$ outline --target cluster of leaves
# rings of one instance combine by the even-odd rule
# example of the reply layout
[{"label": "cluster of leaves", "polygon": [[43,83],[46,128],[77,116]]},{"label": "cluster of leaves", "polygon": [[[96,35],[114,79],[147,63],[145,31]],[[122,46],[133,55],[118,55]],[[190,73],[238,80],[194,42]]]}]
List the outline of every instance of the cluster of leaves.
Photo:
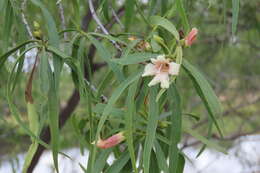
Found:
[{"label": "cluster of leaves", "polygon": [[[0,69],[2,73],[10,71],[7,81],[6,90],[6,96],[9,107],[13,116],[19,124],[31,138],[32,142],[25,161],[24,171],[25,173],[39,144],[53,151],[54,165],[58,169],[58,161],[57,157],[60,151],[59,109],[60,95],[59,95],[61,72],[66,64],[70,70],[75,87],[79,90],[81,100],[87,108],[86,115],[82,117],[73,116],[72,120],[82,151],[85,147],[91,152],[87,166],[80,165],[87,172],[117,172],[133,170],[135,172],[142,170],[146,172],[182,172],[185,161],[185,155],[178,147],[183,132],[190,134],[204,144],[199,154],[204,150],[205,146],[211,147],[225,153],[224,149],[209,139],[214,125],[221,136],[221,128],[217,120],[221,113],[220,104],[210,85],[201,72],[186,59],[183,58],[181,76],[183,72],[187,73],[197,93],[201,99],[208,113],[209,124],[208,137],[204,137],[188,126],[186,116],[198,119],[195,115],[183,113],[181,101],[182,95],[178,89],[178,79],[172,83],[169,89],[160,91],[157,86],[149,88],[147,84],[150,80],[141,78],[144,62],[160,54],[174,54],[174,49],[178,47],[183,55],[182,48],[177,45],[180,40],[180,36],[174,24],[166,18],[177,17],[183,29],[186,35],[190,29],[188,18],[182,0],[174,2],[152,0],[149,4],[148,15],[154,15],[158,9],[156,4],[160,4],[162,17],[156,16],[146,18],[138,1],[126,0],[125,5],[125,26],[127,31],[130,27],[136,10],[147,25],[149,34],[132,42],[127,41],[128,33],[108,35],[91,32],[85,32],[77,27],[58,32],[57,25],[48,8],[40,0],[31,0],[33,6],[41,11],[45,28],[41,28],[45,34],[37,39],[26,41],[10,50],[6,51],[10,41],[8,37],[11,33],[12,23],[23,25],[19,15],[16,0],[1,1],[0,8],[5,8],[5,27],[4,32],[7,36],[3,39],[4,51],[0,58]],[[37,48],[37,54],[33,68],[29,76],[25,90],[29,127],[22,119],[19,110],[14,102],[15,89],[21,75],[26,53]],[[84,79],[85,63],[90,68],[90,57],[85,57],[87,44],[94,44],[100,59],[107,63],[107,70],[96,90],[92,89],[92,83],[95,79]],[[100,137],[105,138],[123,130],[126,136],[126,145],[105,150],[101,150],[91,143]],[[45,125],[49,125],[51,132],[51,145],[47,144],[38,137]],[[238,17],[239,1],[233,0],[233,19],[232,32],[235,34]],[[99,8],[107,20],[110,16],[109,9],[109,1],[103,0]],[[122,51],[118,53],[109,43],[101,42],[99,38],[108,40],[121,46]],[[106,102],[100,97],[109,86],[114,88]],[[147,42],[153,47],[149,50],[141,50],[136,46],[143,41]],[[7,69],[8,59],[11,55],[16,57],[15,62],[11,70]],[[116,159],[112,165],[107,165],[107,159],[111,153],[115,153]],[[71,40],[64,40],[68,43],[61,43],[63,33],[71,33]],[[80,1],[75,1],[74,6],[79,12]],[[25,28],[21,28],[19,36],[27,34]],[[88,69],[88,75],[92,77],[92,69]],[[33,79],[36,68],[38,77]],[[36,81],[40,87],[33,87]],[[40,102],[34,97],[41,97]],[[18,57],[13,54],[19,52]],[[16,15],[18,22],[14,21]],[[117,2],[111,2],[112,6]],[[19,38],[25,41],[26,38]],[[169,157],[169,164],[166,162]]]}]

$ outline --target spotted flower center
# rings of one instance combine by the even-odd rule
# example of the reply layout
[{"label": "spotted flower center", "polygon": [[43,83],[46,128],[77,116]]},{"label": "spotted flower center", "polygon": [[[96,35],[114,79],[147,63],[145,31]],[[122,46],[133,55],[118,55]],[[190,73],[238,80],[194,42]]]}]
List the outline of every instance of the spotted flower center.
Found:
[{"label": "spotted flower center", "polygon": [[155,66],[159,73],[162,72],[168,72],[170,67],[168,62],[163,61],[159,61],[157,62],[156,62]]}]

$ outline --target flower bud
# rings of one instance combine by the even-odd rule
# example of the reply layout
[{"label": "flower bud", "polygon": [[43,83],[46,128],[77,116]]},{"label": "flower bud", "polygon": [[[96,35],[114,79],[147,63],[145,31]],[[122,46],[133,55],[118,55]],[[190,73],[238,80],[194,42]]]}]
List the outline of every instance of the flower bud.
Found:
[{"label": "flower bud", "polygon": [[33,20],[33,25],[35,30],[39,30],[40,28],[40,24],[38,22],[34,21]]},{"label": "flower bud", "polygon": [[185,46],[191,46],[196,39],[197,33],[198,33],[198,29],[196,28],[192,28],[192,29],[188,35],[184,38],[185,42]]},{"label": "flower bud", "polygon": [[113,147],[125,140],[125,135],[124,137],[123,132],[120,132],[104,140],[100,139],[95,143],[94,141],[92,144],[96,144],[97,147],[103,149],[105,149]]}]

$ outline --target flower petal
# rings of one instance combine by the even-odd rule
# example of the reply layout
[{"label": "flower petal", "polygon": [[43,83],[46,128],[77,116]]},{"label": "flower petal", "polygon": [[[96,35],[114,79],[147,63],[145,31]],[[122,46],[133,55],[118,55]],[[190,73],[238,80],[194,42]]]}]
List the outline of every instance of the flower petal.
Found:
[{"label": "flower petal", "polygon": [[163,88],[167,88],[167,85],[169,88],[169,80],[168,73],[158,73],[148,85],[148,86],[152,86],[157,84],[160,83],[161,83],[161,87]]},{"label": "flower petal", "polygon": [[158,84],[156,83],[160,83],[160,80],[156,75],[150,82],[148,85],[148,86],[152,86]]},{"label": "flower petal", "polygon": [[163,73],[159,74],[160,76],[161,86],[160,84],[161,88],[169,88],[169,83],[170,85],[169,80],[169,78],[168,73]]},{"label": "flower petal", "polygon": [[165,55],[163,54],[164,55],[159,55],[157,56],[157,60],[161,61],[165,61],[166,59],[165,60]]},{"label": "flower petal", "polygon": [[153,64],[150,63],[146,65],[144,70],[144,74],[143,72],[142,77],[147,76],[155,75],[157,72],[157,70]]},{"label": "flower petal", "polygon": [[174,63],[176,62],[172,62],[170,63],[169,64],[169,74],[174,75],[178,75],[180,67],[180,64]]}]

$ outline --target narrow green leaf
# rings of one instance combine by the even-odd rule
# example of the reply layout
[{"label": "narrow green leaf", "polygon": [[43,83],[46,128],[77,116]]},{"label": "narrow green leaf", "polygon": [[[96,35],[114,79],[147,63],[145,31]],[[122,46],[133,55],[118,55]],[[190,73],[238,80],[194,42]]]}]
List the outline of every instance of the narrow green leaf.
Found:
[{"label": "narrow green leaf", "polygon": [[199,119],[201,118],[197,115],[192,113],[185,113],[182,115],[186,115],[196,120],[197,121],[201,120]]},{"label": "narrow green leaf", "polygon": [[99,87],[98,85],[97,97],[99,98],[102,94],[104,90],[108,85],[108,83],[112,80],[113,76],[113,74],[111,70],[108,71],[110,72],[107,72],[103,80],[101,81]]},{"label": "narrow green leaf", "polygon": [[145,140],[143,156],[144,168],[144,173],[149,173],[150,161],[151,151],[154,143],[156,131],[158,121],[159,111],[158,105],[155,100],[156,98],[157,91],[157,87],[153,87],[150,89],[149,104],[149,114],[147,127],[146,132],[147,135]]},{"label": "narrow green leaf", "polygon": [[59,143],[59,108],[57,92],[55,85],[55,81],[53,76],[49,76],[50,86],[49,92],[48,95],[48,107],[49,113],[48,111],[49,117],[49,123],[51,135],[51,141],[52,151],[54,163],[55,168],[57,172],[59,172],[58,167],[58,161]]},{"label": "narrow green leaf", "polygon": [[2,1],[0,1],[0,11],[2,11],[7,8],[6,7],[8,1],[4,0]]},{"label": "narrow green leaf", "polygon": [[61,58],[65,60],[66,59],[70,59],[71,57],[63,52],[64,51],[59,50],[57,47],[49,45],[47,48],[47,50],[53,53]]},{"label": "narrow green leaf", "polygon": [[39,71],[40,83],[41,91],[45,94],[47,94],[49,90],[50,86],[48,76],[49,70],[48,70],[50,67],[48,60],[48,57],[45,51],[46,50],[42,50],[41,55],[40,53],[40,58]]},{"label": "narrow green leaf", "polygon": [[108,0],[103,0],[102,9],[103,14],[106,20],[109,21],[110,20],[109,13],[109,5]]},{"label": "narrow green leaf", "polygon": [[149,13],[148,11],[149,16],[154,15],[157,7],[158,7],[157,4],[158,4],[158,0],[149,0],[151,1],[147,1],[149,2],[149,7],[148,5],[149,9]]},{"label": "narrow green leaf", "polygon": [[[29,127],[31,131],[36,135],[34,136],[39,136],[39,119],[38,114],[36,110],[35,104],[28,102],[27,105],[28,115]],[[25,173],[26,173],[28,168],[30,165],[34,155],[38,147],[38,145],[37,140],[36,140],[32,137],[31,136],[32,143],[29,148],[29,150],[28,150],[25,158],[25,162],[24,163],[22,172]]]},{"label": "narrow green leaf", "polygon": [[27,173],[27,171],[29,167],[31,164],[31,162],[37,150],[39,144],[35,141],[30,145],[29,149],[26,154],[24,163],[22,171],[22,173]]},{"label": "narrow green leaf", "polygon": [[208,111],[210,118],[212,119],[220,134],[222,135],[221,130],[216,119],[217,116],[221,115],[222,111],[221,105],[218,99],[210,85],[201,72],[187,61],[188,60],[183,59],[183,64],[182,64],[185,70],[191,79],[192,79],[194,86],[198,93],[204,103],[204,104]]},{"label": "narrow green leaf", "polygon": [[184,26],[184,29],[187,33],[190,29],[189,22],[188,23],[187,13],[186,13],[184,8],[183,5],[183,0],[176,0],[176,4],[178,12],[181,18],[182,25]]},{"label": "narrow green leaf", "polygon": [[106,173],[120,173],[123,168],[126,164],[130,158],[128,151],[126,152],[125,152],[115,161],[114,162],[105,172]]},{"label": "narrow green leaf", "polygon": [[[38,0],[31,0],[34,4],[40,8],[43,14],[46,25],[47,33],[48,31],[49,44],[57,48],[59,48],[59,34],[54,20],[52,16],[48,10],[42,2]],[[60,74],[62,67],[62,61],[54,56],[53,60],[54,72],[54,76],[55,88],[57,91],[58,93],[59,84]]]},{"label": "narrow green leaf", "polygon": [[175,172],[179,173],[183,173],[185,164],[185,160],[184,156],[180,153],[179,152],[179,157],[177,165],[177,171]]},{"label": "narrow green leaf", "polygon": [[169,173],[169,171],[166,158],[162,149],[158,141],[156,139],[154,144],[155,148],[155,152],[157,159],[158,164],[160,168],[160,170],[161,170],[165,173]]},{"label": "narrow green leaf", "polygon": [[89,32],[89,33],[83,35],[87,36],[90,35],[97,36],[103,38],[105,38],[111,41],[115,41],[121,44],[126,45],[126,43],[120,39],[116,37],[113,36],[100,33],[93,32]]},{"label": "narrow green leaf", "polygon": [[152,150],[151,153],[150,164],[149,173],[159,173],[160,172],[158,163],[156,157],[154,150]]},{"label": "narrow green leaf", "polygon": [[12,103],[11,98],[10,91],[8,91],[7,97],[7,101],[11,112],[12,114],[12,115],[19,125],[29,136],[34,138],[37,142],[44,146],[45,148],[50,149],[49,145],[47,144],[34,134],[34,132],[32,132],[22,120],[20,117],[21,117],[21,116],[18,110],[14,104]]},{"label": "narrow green leaf", "polygon": [[225,154],[227,154],[227,153],[226,149],[223,148],[216,143],[212,141],[209,140],[203,136],[202,136],[193,129],[184,126],[183,129],[186,133],[188,133],[195,138],[205,144],[209,147],[221,152]]},{"label": "narrow green leaf", "polygon": [[240,0],[232,0],[232,35],[234,36],[236,32],[237,28],[238,21],[239,11],[239,6]]},{"label": "narrow green leaf", "polygon": [[11,54],[12,54],[21,48],[30,43],[36,42],[38,42],[34,40],[31,40],[27,41],[23,43],[20,44],[14,48],[13,48],[4,54],[0,56],[0,69],[1,69],[5,62]]},{"label": "narrow green leaf", "polygon": [[[125,118],[125,114],[126,112],[121,109],[115,108],[113,107],[110,113],[109,119],[110,118],[114,118],[121,119]],[[108,104],[99,104],[101,103],[97,104],[93,109],[93,112],[97,114],[102,114],[104,110],[107,105]]]},{"label": "narrow green leaf", "polygon": [[[116,102],[125,89],[132,83],[140,78],[141,74],[141,73],[139,70],[138,72],[133,74],[123,81],[114,91],[111,97],[108,101],[108,102],[100,119],[98,124],[97,129],[95,140],[96,141],[97,141],[103,126],[109,114],[112,110],[113,106]],[[92,162],[93,165],[95,158],[95,156],[97,149],[95,146],[93,153]]]},{"label": "narrow green leaf", "polygon": [[169,6],[168,1],[170,0],[165,0],[161,1],[161,16],[165,16],[165,15],[167,11],[168,6],[169,8],[168,4]]},{"label": "narrow green leaf", "polygon": [[125,3],[125,22],[126,32],[129,28],[129,25],[130,27],[132,22],[134,15],[135,17],[134,10],[135,4],[135,0],[126,0]]},{"label": "narrow green leaf", "polygon": [[[29,102],[27,104],[28,115],[29,127],[32,132],[34,132],[34,133],[37,137],[39,134],[39,117],[35,107],[36,105]],[[32,141],[34,141],[33,139],[32,137]]]},{"label": "narrow green leaf", "polygon": [[109,65],[110,69],[114,72],[116,77],[117,77],[119,81],[123,81],[124,80],[124,76],[121,69],[118,66],[118,65],[111,61],[112,55],[98,40],[93,37],[89,35],[87,36],[90,41],[94,44],[97,49],[98,53],[103,60]]},{"label": "narrow green leaf", "polygon": [[140,41],[140,39],[137,39],[133,41],[129,44],[128,45],[127,47],[122,54],[121,58],[119,59],[123,59],[127,58],[127,57],[131,51]]},{"label": "narrow green leaf", "polygon": [[97,158],[96,163],[94,167],[94,172],[97,173],[102,172],[102,171],[107,163],[107,160],[112,150],[111,148],[106,150],[101,151],[98,157]]},{"label": "narrow green leaf", "polygon": [[3,46],[3,50],[6,50],[7,46],[8,48],[10,37],[11,39],[12,27],[14,17],[14,13],[13,8],[10,1],[8,0],[4,0],[7,1],[7,5],[5,11],[5,16],[4,25],[2,25],[3,29],[3,33],[2,35],[3,39],[2,37],[4,44],[1,46]]},{"label": "narrow green leaf", "polygon": [[[27,48],[22,52],[21,53],[14,64],[10,78],[10,82],[12,83],[12,87],[11,92],[13,92],[16,86],[16,85],[20,78],[19,78],[22,72],[22,70],[24,62],[25,55],[26,53],[34,48],[36,48],[40,46],[38,45],[33,45]],[[15,73],[16,66],[17,68],[16,72]],[[18,63],[18,68],[17,66]]]},{"label": "narrow green leaf", "polygon": [[168,99],[170,103],[170,107],[172,111],[171,120],[170,135],[170,139],[171,143],[169,149],[169,171],[172,173],[177,173],[177,165],[179,158],[178,150],[179,152],[178,146],[177,146],[181,139],[182,127],[182,120],[181,105],[181,101],[180,96],[176,87],[173,83],[169,88],[168,93]]},{"label": "narrow green leaf", "polygon": [[126,140],[128,145],[128,149],[130,154],[131,161],[134,172],[137,173],[136,163],[134,146],[133,142],[133,138],[134,124],[133,125],[134,116],[136,113],[135,98],[135,94],[137,89],[138,83],[138,81],[130,85],[129,89],[126,104],[127,110],[125,118],[126,132]]},{"label": "narrow green leaf", "polygon": [[119,59],[114,59],[113,62],[115,62],[119,64],[124,65],[137,64],[141,62],[147,61],[158,56],[158,54],[147,53],[141,52],[143,53],[137,53],[129,54],[125,56],[123,57],[125,58]]},{"label": "narrow green leaf", "polygon": [[168,31],[174,36],[176,40],[180,40],[179,34],[175,26],[168,20],[162,17],[158,16],[153,16],[149,19],[151,20],[151,24],[156,25],[157,27],[157,25],[162,27]]},{"label": "narrow green leaf", "polygon": [[[210,119],[208,123],[208,127],[209,125],[208,129],[208,133],[207,138],[210,139],[212,134],[212,130],[213,124],[212,120]],[[206,148],[207,146],[205,143],[201,148],[200,150],[196,156],[197,159],[203,152]]]}]

